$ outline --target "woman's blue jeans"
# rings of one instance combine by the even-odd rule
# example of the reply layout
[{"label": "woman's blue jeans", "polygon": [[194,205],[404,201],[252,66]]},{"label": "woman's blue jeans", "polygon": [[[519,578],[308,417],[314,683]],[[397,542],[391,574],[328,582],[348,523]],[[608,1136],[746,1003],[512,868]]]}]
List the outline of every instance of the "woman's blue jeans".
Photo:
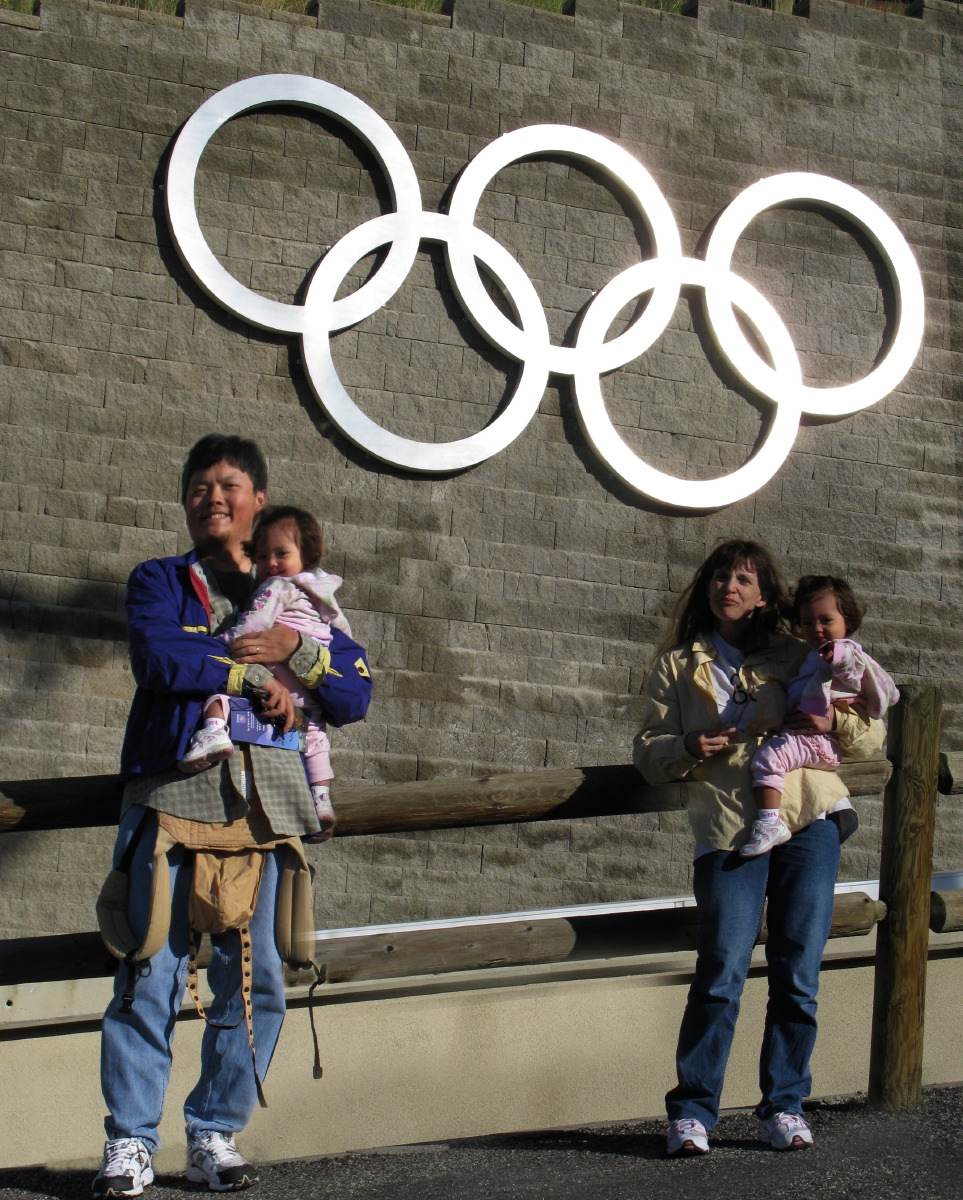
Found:
[{"label": "woman's blue jeans", "polygon": [[[187,905],[193,871],[183,863],[184,853],[179,847],[169,853],[172,893],[170,934],[166,945],[151,959],[149,973],[138,979],[131,1013],[120,1012],[127,969],[122,963],[117,972],[113,997],[103,1018],[100,1081],[109,1112],[104,1124],[108,1139],[138,1137],[153,1154],[159,1146],[158,1130],[171,1067],[176,1018],[185,987],[190,941]],[[257,1102],[256,1084],[241,995],[241,949],[237,930],[212,936],[213,956],[206,976],[215,1001],[206,1009],[210,1021],[230,1028],[204,1027],[199,1079],[185,1102],[184,1113],[189,1138],[206,1129],[231,1134],[244,1128]],[[258,1067],[263,1078],[272,1058],[285,1011],[282,970],[275,939],[275,916],[278,875],[276,853],[267,853],[256,908],[251,924],[253,1025]],[[131,869],[129,920],[134,936],[142,937],[145,932],[156,821],[151,815],[142,831]],[[135,807],[125,814],[118,832],[115,864],[119,859],[144,811]]]},{"label": "woman's blue jeans", "polygon": [[696,967],[680,1031],[676,1060],[678,1083],[666,1096],[668,1119],[696,1118],[710,1131],[718,1121],[720,1097],[746,975],[768,897],[766,957],[768,965],[769,995],[759,1069],[761,1099],[755,1114],[765,1120],[782,1111],[799,1112],[811,1089],[810,1059],[816,1036],[816,1001],[822,955],[830,930],[840,846],[838,825],[831,818],[816,821],[768,853],[748,860],[722,850],[705,854],[694,863],[694,886],[699,918]]}]

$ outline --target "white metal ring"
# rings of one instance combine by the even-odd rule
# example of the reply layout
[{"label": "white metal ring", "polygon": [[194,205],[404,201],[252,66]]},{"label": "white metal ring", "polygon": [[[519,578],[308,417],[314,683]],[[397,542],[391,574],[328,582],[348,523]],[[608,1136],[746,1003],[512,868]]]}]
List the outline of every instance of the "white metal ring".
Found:
[{"label": "white metal ring", "polygon": [[579,346],[587,351],[575,378],[576,407],[584,433],[600,458],[630,487],[668,505],[685,508],[708,509],[735,502],[753,493],[771,479],[791,450],[799,424],[801,375],[797,353],[784,323],[768,301],[749,282],[727,272],[728,279],[714,278],[716,287],[724,286],[731,303],[740,309],[756,329],[774,361],[782,384],[771,425],[761,445],[739,470],[712,480],[687,480],[659,471],[640,458],[621,437],[607,412],[598,372],[590,367],[592,348],[600,345],[611,321],[631,300],[663,282],[662,277],[674,273],[680,284],[707,288],[715,270],[702,260],[685,258],[673,264],[650,260],[626,270],[596,296],[579,330]]},{"label": "white metal ring", "polygon": [[[466,167],[453,190],[448,216],[422,211],[418,181],[406,151],[387,123],[359,98],[333,84],[297,75],[266,75],[233,83],[207,100],[185,124],[174,145],[168,169],[166,204],[175,246],[193,277],[217,303],[244,320],[267,330],[301,335],[306,371],[316,397],[343,433],[375,457],[406,469],[425,472],[452,471],[477,464],[505,447],[524,430],[537,409],[550,372],[572,377],[580,422],[597,455],[632,488],[661,502],[685,508],[713,508],[746,497],[769,480],[790,452],[801,413],[836,418],[864,409],[898,386],[914,362],[923,337],[924,299],[920,269],[900,230],[881,208],[854,187],[822,175],[792,172],[757,182],[736,197],[716,221],[703,261],[682,257],[679,232],[667,201],[647,170],[622,147],[597,134],[571,126],[541,125],[515,130],[488,144]],[[327,112],[351,129],[369,146],[384,171],[395,210],[347,233],[315,266],[302,305],[271,301],[245,286],[224,268],[205,241],[196,213],[195,182],[200,159],[213,134],[230,118],[267,104],[287,104]],[[450,443],[419,442],[390,433],[360,411],[340,381],[331,355],[331,334],[366,319],[392,298],[405,281],[423,239],[443,243],[452,284],[462,308],[484,338],[522,366],[518,385],[504,409],[481,431]],[[891,343],[864,379],[834,388],[806,387],[790,334],[770,303],[730,269],[735,245],[753,219],[772,205],[813,202],[851,221],[870,238],[884,260],[894,287],[897,308]],[[655,470],[629,448],[610,421],[602,396],[600,376],[643,354],[669,325],[682,286],[704,287],[710,335],[749,389],[776,405],[772,423],[760,446],[740,469],[716,480],[686,481]],[[528,275],[508,251],[474,224],[481,196],[500,170],[524,158],[564,156],[599,170],[623,190],[651,237],[655,256],[627,268],[602,288],[583,312],[574,346],[552,346],[543,306]],[[341,281],[364,255],[387,246],[384,261],[357,291],[336,299]],[[650,291],[651,299],[619,335],[604,340],[618,312]],[[506,315],[492,300],[480,275],[479,263],[497,283],[513,311]],[[765,361],[739,324],[736,308],[753,324],[772,362]]]},{"label": "white metal ring", "polygon": [[[548,329],[544,310],[528,275],[502,245],[476,227],[441,214],[421,212],[416,219],[398,212],[370,220],[344,237],[324,260],[310,282],[304,302],[308,317],[302,337],[303,358],[309,380],[318,399],[338,428],[350,439],[380,460],[415,471],[452,471],[479,464],[511,443],[527,426],[538,407],[547,382]],[[361,257],[397,238],[404,223],[410,225],[420,239],[463,245],[474,258],[483,263],[502,289],[518,317],[521,331],[532,349],[542,346],[542,354],[531,352],[524,362],[516,390],[499,415],[479,432],[462,439],[439,443],[410,440],[384,429],[360,410],[342,385],[332,358],[330,336],[335,295],[344,275]]]},{"label": "white metal ring", "polygon": [[[500,170],[525,158],[552,155],[574,159],[602,171],[628,195],[651,236],[656,257],[666,260],[678,259],[681,254],[680,234],[671,210],[661,190],[640,162],[619,145],[598,134],[574,126],[535,125],[508,132],[483,148],[464,169],[452,193],[449,215],[473,226],[482,194]],[[479,278],[477,268],[463,246],[451,245],[448,255],[453,282],[473,323],[483,336],[517,360],[526,358],[526,347],[517,327],[507,320],[492,301]],[[640,352],[635,347],[640,343],[651,344],[671,318],[679,295],[668,274],[643,312],[621,335],[605,346],[606,370],[626,364]],[[570,347],[550,346],[549,369],[560,374],[574,374],[578,352]]]},{"label": "white metal ring", "polygon": [[[852,414],[874,404],[898,386],[914,362],[923,337],[924,299],[922,279],[916,260],[898,227],[882,209],[855,187],[824,175],[798,172],[776,175],[753,184],[734,199],[717,220],[706,249],[705,260],[720,272],[729,270],[736,242],[754,218],[777,204],[815,202],[856,224],[871,240],[884,259],[894,285],[897,307],[894,336],[887,351],[868,376],[848,384],[826,388],[803,386],[802,410],[809,415],[836,417]],[[783,386],[778,373],[760,358],[740,328],[724,290],[710,283],[706,294],[708,314],[717,343],[739,375],[761,394],[774,398]]]},{"label": "white metal ring", "polygon": [[[195,200],[196,173],[204,150],[217,130],[229,120],[245,112],[271,104],[284,104],[326,112],[353,130],[373,152],[385,174],[396,211],[415,214],[421,211],[420,187],[411,160],[390,126],[361,99],[330,83],[301,75],[275,74],[246,79],[222,89],[202,104],[185,124],[175,142],[168,165],[166,195],[168,219],[176,248],[195,281],[217,302],[238,317],[264,329],[287,333],[302,333],[305,316],[303,305],[272,301],[242,284],[221,264],[208,245],[198,222]],[[380,271],[362,287],[338,302],[337,315],[342,329],[368,315],[385,302],[385,281],[378,278],[387,267],[394,278],[406,276],[417,250],[417,238],[402,230]]]}]

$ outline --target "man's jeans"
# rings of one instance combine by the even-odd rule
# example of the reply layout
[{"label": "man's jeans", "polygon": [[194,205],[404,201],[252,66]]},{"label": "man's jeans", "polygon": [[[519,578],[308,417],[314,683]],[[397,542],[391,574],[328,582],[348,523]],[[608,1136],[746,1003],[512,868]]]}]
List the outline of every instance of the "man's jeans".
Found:
[{"label": "man's jeans", "polygon": [[763,1120],[783,1111],[799,1113],[812,1087],[809,1063],[816,1036],[816,999],[822,953],[830,930],[840,844],[838,827],[832,819],[817,820],[768,854],[742,860],[736,853],[713,851],[697,859],[694,869],[694,887],[699,915],[697,964],[681,1027],[676,1060],[678,1085],[666,1096],[668,1119],[694,1118],[711,1130],[718,1121],[720,1096],[744,984],[768,895],[766,958],[768,963],[769,996],[759,1070],[761,1100],[755,1112]]},{"label": "man's jeans", "polygon": [[[119,1008],[128,970],[122,963],[118,970],[113,998],[102,1022],[101,1083],[109,1114],[105,1120],[107,1138],[139,1137],[152,1153],[159,1147],[158,1129],[171,1067],[171,1047],[185,982],[190,943],[187,905],[193,871],[183,865],[184,852],[179,848],[169,853],[172,889],[171,926],[167,945],[150,960],[149,972],[137,980],[132,1012],[123,1015]],[[185,1102],[185,1120],[189,1137],[205,1129],[231,1134],[245,1127],[257,1101],[255,1076],[241,998],[241,948],[237,930],[213,936],[213,955],[207,978],[215,999],[206,1011],[210,1020],[202,1036],[200,1078]],[[276,853],[267,853],[256,908],[250,927],[253,950],[252,1002],[254,1035],[259,1072],[266,1074],[278,1037],[285,1010],[281,963],[276,947],[274,924],[278,878]],[[145,934],[156,819],[150,815],[143,827],[131,867],[129,922],[136,938]],[[145,810],[136,806],[125,814],[118,833],[114,864],[119,860]]]}]

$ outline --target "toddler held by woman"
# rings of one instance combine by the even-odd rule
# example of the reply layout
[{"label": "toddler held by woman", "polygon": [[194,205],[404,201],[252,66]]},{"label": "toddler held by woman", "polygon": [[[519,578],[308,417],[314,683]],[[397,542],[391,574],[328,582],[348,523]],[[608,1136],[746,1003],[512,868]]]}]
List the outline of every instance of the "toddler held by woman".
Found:
[{"label": "toddler held by woman", "polygon": [[[789,685],[787,708],[823,718],[833,717],[841,706],[859,706],[870,719],[879,719],[899,697],[893,679],[851,637],[860,625],[864,611],[848,583],[829,575],[808,575],[801,578],[794,593],[793,624],[811,650]],[[743,858],[756,857],[789,840],[792,832],[781,816],[780,808],[786,773],[802,767],[832,769],[839,765],[839,746],[832,730],[825,733],[804,732],[786,728],[765,742],[755,754],[751,766],[753,791],[759,810],[748,840],[738,851]]]}]

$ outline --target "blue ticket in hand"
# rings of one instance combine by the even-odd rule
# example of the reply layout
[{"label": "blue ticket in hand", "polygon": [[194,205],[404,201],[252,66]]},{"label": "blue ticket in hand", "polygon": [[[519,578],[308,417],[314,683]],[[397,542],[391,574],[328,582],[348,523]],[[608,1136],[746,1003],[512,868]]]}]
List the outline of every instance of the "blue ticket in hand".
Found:
[{"label": "blue ticket in hand", "polygon": [[303,752],[306,744],[305,727],[305,718],[302,710],[295,709],[295,724],[290,732],[284,733],[280,726],[263,720],[248,699],[241,697],[231,697],[230,702],[230,724],[229,733],[232,742],[244,742],[265,745],[274,748]]}]

